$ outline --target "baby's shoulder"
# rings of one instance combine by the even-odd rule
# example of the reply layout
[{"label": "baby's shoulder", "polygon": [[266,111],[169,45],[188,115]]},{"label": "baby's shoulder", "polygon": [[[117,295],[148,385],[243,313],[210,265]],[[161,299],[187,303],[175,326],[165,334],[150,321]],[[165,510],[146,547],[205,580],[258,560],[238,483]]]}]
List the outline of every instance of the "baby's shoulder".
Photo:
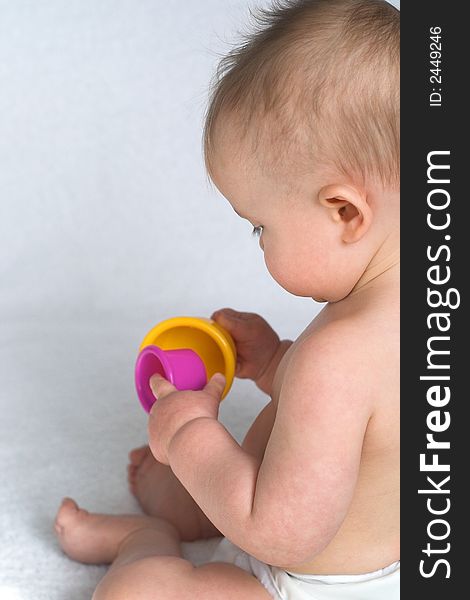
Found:
[{"label": "baby's shoulder", "polygon": [[363,390],[365,383],[371,378],[370,367],[370,359],[353,324],[343,321],[336,321],[318,328],[307,329],[291,347],[289,359],[284,376],[285,384],[304,387],[314,390],[333,390],[347,389],[349,398],[354,395],[357,389],[358,395],[363,397]]},{"label": "baby's shoulder", "polygon": [[278,423],[285,423],[284,427],[292,429],[298,435],[299,424],[310,434],[319,427],[325,432],[331,430],[348,429],[351,435],[360,437],[363,433],[367,423],[373,413],[377,386],[370,383],[370,374],[366,366],[356,353],[348,350],[351,332],[348,326],[338,323],[330,326],[304,332],[294,343],[289,350],[276,374],[275,387],[277,391],[273,396]]},{"label": "baby's shoulder", "polygon": [[399,361],[399,319],[378,310],[374,311],[358,310],[351,314],[337,316],[337,312],[325,310],[306,329],[298,339],[298,359],[307,360],[309,356],[315,356],[316,360],[331,364],[331,360],[360,369],[380,368],[384,361],[391,365]]},{"label": "baby's shoulder", "polygon": [[293,388],[297,387],[325,392],[329,395],[334,394],[339,400],[342,396],[345,402],[357,401],[363,403],[376,397],[383,384],[384,365],[389,359],[390,349],[383,346],[379,335],[370,329],[364,331],[361,327],[361,319],[338,319],[316,326],[309,327],[292,346],[289,359],[284,376],[284,384]]},{"label": "baby's shoulder", "polygon": [[[293,360],[304,361],[315,358],[315,361],[330,363],[333,357],[350,362],[355,362],[360,354],[367,351],[367,345],[374,342],[369,338],[366,343],[364,324],[360,318],[342,318],[330,320],[324,319],[318,322],[314,320],[294,343],[293,353]],[[367,333],[372,334],[369,328]]]}]

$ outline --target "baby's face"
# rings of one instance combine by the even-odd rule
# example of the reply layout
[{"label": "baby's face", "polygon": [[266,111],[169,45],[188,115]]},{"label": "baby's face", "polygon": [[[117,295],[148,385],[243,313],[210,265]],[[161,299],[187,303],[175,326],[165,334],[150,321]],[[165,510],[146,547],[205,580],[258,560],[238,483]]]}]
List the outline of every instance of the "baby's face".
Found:
[{"label": "baby's face", "polygon": [[229,136],[225,134],[216,147],[216,157],[213,162],[213,181],[221,193],[225,196],[239,216],[247,220],[256,228],[260,227],[260,246],[264,252],[264,259],[269,272],[282,287],[295,295],[310,297],[321,301],[332,296],[332,275],[335,271],[334,258],[330,245],[333,223],[325,217],[325,211],[316,200],[321,183],[313,176],[293,178],[287,173],[273,177],[266,174],[256,165],[254,159],[244,159],[243,153],[235,158]]}]

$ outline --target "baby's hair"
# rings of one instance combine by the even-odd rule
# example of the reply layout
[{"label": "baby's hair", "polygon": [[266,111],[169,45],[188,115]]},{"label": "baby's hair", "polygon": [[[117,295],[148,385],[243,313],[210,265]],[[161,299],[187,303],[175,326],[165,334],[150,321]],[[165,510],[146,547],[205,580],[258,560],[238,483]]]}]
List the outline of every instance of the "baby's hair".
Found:
[{"label": "baby's hair", "polygon": [[[240,134],[240,140],[249,141],[254,155],[261,167],[274,173],[282,166],[294,165],[299,169],[308,170],[319,164],[330,165],[346,175],[364,181],[370,177],[386,186],[397,186],[399,179],[399,104],[400,16],[398,11],[385,0],[274,0],[272,8],[250,11],[255,21],[254,31],[244,36],[243,42],[220,61],[212,86],[204,127],[204,156],[208,172],[211,176],[215,150],[214,139],[221,115],[232,120]],[[263,153],[256,150],[263,143]]]}]

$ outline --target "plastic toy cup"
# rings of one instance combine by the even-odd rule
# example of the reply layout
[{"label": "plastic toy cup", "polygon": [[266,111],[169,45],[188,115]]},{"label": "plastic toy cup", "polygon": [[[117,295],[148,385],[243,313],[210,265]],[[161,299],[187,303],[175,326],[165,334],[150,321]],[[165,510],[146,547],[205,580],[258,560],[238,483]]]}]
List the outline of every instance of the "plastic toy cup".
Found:
[{"label": "plastic toy cup", "polygon": [[155,400],[148,381],[154,373],[159,373],[173,383],[177,389],[202,389],[214,373],[219,372],[225,374],[226,384],[221,398],[226,396],[233,382],[236,364],[236,348],[233,340],[228,332],[215,322],[209,319],[194,317],[175,317],[161,322],[148,332],[140,347],[140,352],[136,362],[135,377],[136,388],[141,404],[148,413]]},{"label": "plastic toy cup", "polygon": [[155,399],[150,387],[149,380],[154,374],[158,373],[173,384],[178,390],[198,390],[203,388],[207,382],[206,369],[200,357],[192,349],[163,350],[155,345],[149,345],[142,350],[138,357],[135,369],[135,378],[138,395],[144,409],[149,413]]}]

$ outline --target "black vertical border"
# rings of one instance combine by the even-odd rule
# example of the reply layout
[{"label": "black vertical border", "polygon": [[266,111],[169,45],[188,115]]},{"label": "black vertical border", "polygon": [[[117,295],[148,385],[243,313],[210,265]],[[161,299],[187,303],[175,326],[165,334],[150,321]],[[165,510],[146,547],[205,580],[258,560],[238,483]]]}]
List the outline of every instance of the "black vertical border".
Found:
[{"label": "black vertical border", "polygon": [[[465,313],[469,273],[470,235],[465,222],[470,206],[470,196],[463,191],[464,178],[469,168],[465,163],[470,151],[465,93],[468,86],[470,28],[463,13],[464,4],[444,0],[420,2],[405,0],[401,2],[401,99],[402,121],[401,250],[402,260],[401,300],[402,361],[401,365],[401,405],[402,530],[401,599],[455,599],[467,596],[464,578],[470,570],[464,563],[467,559],[466,541],[468,526],[466,489],[470,483],[470,470],[466,464],[470,457],[470,432],[466,416],[469,397],[464,374],[470,370],[468,328],[469,315]],[[426,399],[426,390],[430,384],[419,379],[427,371],[427,341],[431,333],[425,321],[431,310],[427,302],[427,270],[431,264],[426,255],[428,244],[437,249],[441,244],[449,244],[451,259],[446,263],[444,251],[439,262],[443,269],[447,264],[451,270],[451,278],[446,287],[458,288],[462,304],[456,309],[438,308],[450,313],[451,322],[449,347],[450,355],[441,362],[450,362],[450,377],[451,399],[445,410],[450,411],[451,421],[449,429],[441,434],[439,439],[451,441],[451,448],[440,452],[440,462],[450,462],[450,472],[435,474],[435,480],[440,481],[448,474],[450,494],[431,496],[444,507],[444,497],[450,498],[451,506],[447,515],[442,515],[449,523],[451,530],[448,538],[439,542],[428,538],[427,526],[434,517],[426,508],[427,495],[418,494],[418,489],[426,488],[426,473],[420,472],[419,455],[426,451],[427,415],[431,409]],[[437,150],[450,150],[450,184],[445,186],[451,196],[450,212],[451,224],[445,232],[433,231],[427,225],[427,195],[431,188],[427,181],[427,154]],[[442,57],[441,67],[442,85],[430,83],[430,27],[441,27]],[[449,560],[451,577],[446,578],[447,568],[441,563],[432,577],[424,578],[419,571],[420,561],[425,559],[427,572],[440,557]],[[441,88],[442,107],[429,106],[429,95],[433,88]],[[427,556],[423,551],[429,541],[434,548],[443,550],[449,542],[449,552]],[[433,528],[438,535],[446,529]],[[443,235],[451,235],[451,240],[445,240]]]}]

